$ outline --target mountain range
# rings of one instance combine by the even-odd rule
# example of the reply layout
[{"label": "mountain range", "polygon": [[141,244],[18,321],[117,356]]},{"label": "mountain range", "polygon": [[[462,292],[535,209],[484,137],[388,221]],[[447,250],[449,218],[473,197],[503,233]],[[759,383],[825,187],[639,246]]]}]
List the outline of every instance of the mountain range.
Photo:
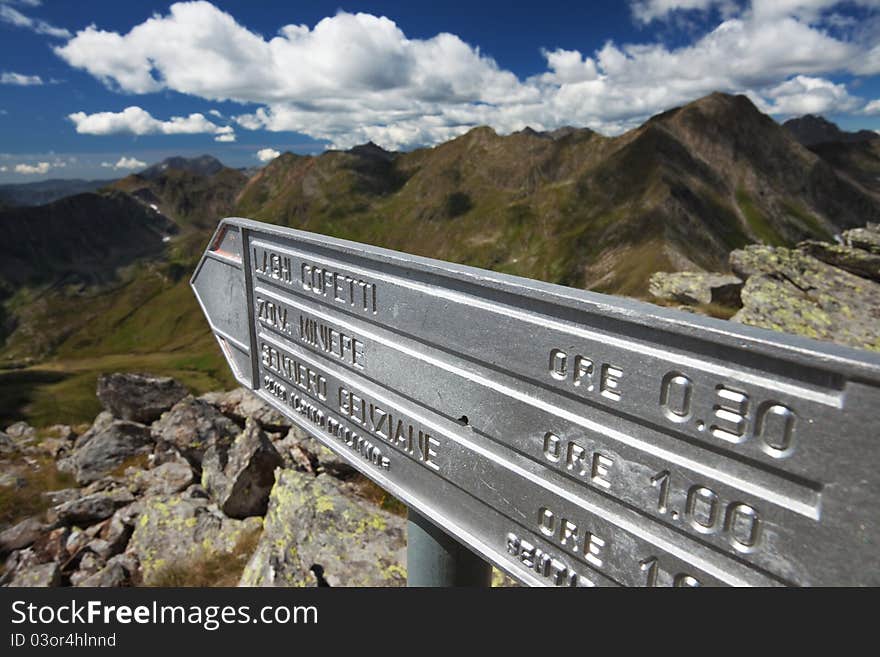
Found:
[{"label": "mountain range", "polygon": [[561,284],[644,298],[653,272],[688,270],[725,271],[729,252],[752,242],[789,246],[804,238],[830,239],[845,229],[880,220],[880,137],[832,131],[809,116],[781,126],[742,96],[714,94],[654,117],[623,135],[608,138],[588,129],[567,128],[545,133],[527,129],[503,137],[482,126],[441,145],[405,153],[388,152],[373,143],[311,157],[285,153],[251,176],[207,156],[193,160],[174,158],[86,193],[38,207],[0,210],[0,219],[27,248],[0,267],[4,295],[0,360],[9,369],[0,375],[0,419],[19,419],[23,412],[35,423],[57,420],[62,399],[65,419],[95,416],[94,381],[98,372],[114,369],[142,369],[172,374],[196,390],[215,389],[233,383],[186,282],[219,217],[236,215]]}]

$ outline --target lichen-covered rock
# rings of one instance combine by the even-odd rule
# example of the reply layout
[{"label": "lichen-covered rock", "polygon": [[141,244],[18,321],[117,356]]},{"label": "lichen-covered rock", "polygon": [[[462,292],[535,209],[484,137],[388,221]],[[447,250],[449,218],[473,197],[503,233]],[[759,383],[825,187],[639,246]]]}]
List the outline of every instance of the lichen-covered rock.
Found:
[{"label": "lichen-covered rock", "polygon": [[326,473],[336,478],[347,479],[355,475],[357,471],[350,463],[337,453],[321,444],[317,439],[308,436],[299,439],[297,448],[308,456],[316,474]]},{"label": "lichen-covered rock", "polygon": [[314,586],[321,583],[336,586],[398,586],[406,583],[404,520],[375,507],[349,493],[342,483],[326,475],[315,476],[291,470],[280,470],[271,494],[262,537],[242,576],[240,586]]},{"label": "lichen-covered rock", "polygon": [[827,264],[843,269],[859,276],[872,279],[880,282],[880,252],[874,253],[858,248],[848,246],[810,240],[798,244],[799,250]]},{"label": "lichen-covered rock", "polygon": [[170,495],[186,489],[194,480],[194,473],[189,463],[180,457],[176,460],[168,461],[148,470],[130,469],[127,473],[131,488],[136,494],[144,496],[155,495]]},{"label": "lichen-covered rock", "polygon": [[120,489],[97,492],[61,504],[49,510],[49,516],[59,524],[70,525],[87,526],[110,517],[119,508],[134,502],[134,497],[128,490]]},{"label": "lichen-covered rock", "polygon": [[204,453],[209,447],[216,445],[221,449],[228,449],[240,431],[238,426],[206,401],[187,396],[162,415],[152,426],[153,432],[157,440],[164,441],[178,450],[183,457],[199,471]]},{"label": "lichen-covered rock", "polygon": [[729,260],[734,271],[749,278],[742,292],[743,308],[733,317],[733,321],[865,349],[880,350],[880,284],[834,267],[798,250],[776,247],[754,245],[732,253]]},{"label": "lichen-covered rock", "polygon": [[225,415],[243,424],[248,417],[257,421],[265,431],[286,431],[293,423],[270,405],[262,400],[251,391],[245,388],[238,388],[229,392],[223,393],[207,393],[199,398],[212,404]]},{"label": "lichen-covered rock", "polygon": [[704,304],[715,303],[730,306],[739,306],[739,295],[743,282],[737,276],[699,272],[659,272],[652,275],[649,284],[649,290],[652,295],[658,298],[688,304]]},{"label": "lichen-covered rock", "polygon": [[47,531],[48,527],[37,517],[29,517],[0,532],[0,557],[5,556],[14,550],[18,550],[29,546]]},{"label": "lichen-covered rock", "polygon": [[843,237],[845,244],[857,248],[862,249],[875,254],[880,254],[880,224],[874,223],[869,223],[864,227],[851,229],[844,232]]},{"label": "lichen-covered rock", "polygon": [[42,564],[37,564],[24,567],[17,570],[7,585],[10,587],[52,587],[59,586],[61,582],[61,574],[58,562],[49,562]]},{"label": "lichen-covered rock", "polygon": [[187,395],[187,390],[181,383],[169,377],[158,377],[147,374],[122,373],[100,375],[97,384],[97,395],[105,409],[117,418],[149,424],[159,418],[162,414]]},{"label": "lichen-covered rock", "polygon": [[248,417],[245,428],[226,451],[218,444],[211,446],[205,453],[202,464],[202,485],[217,502],[224,514],[232,518],[242,518],[265,514],[269,495],[275,481],[275,470],[283,461],[274,446],[255,420]]},{"label": "lichen-covered rock", "polygon": [[136,455],[149,453],[153,447],[153,436],[149,427],[141,424],[124,420],[113,420],[108,423],[96,421],[93,427],[76,441],[74,449],[69,456],[59,461],[59,469],[73,472],[78,483],[87,484],[106,476],[125,461]]},{"label": "lichen-covered rock", "polygon": [[179,494],[172,496],[157,496],[145,500],[126,551],[136,556],[139,562],[144,583],[149,585],[160,582],[164,569],[170,566],[182,566],[218,554],[233,554],[241,541],[261,528],[263,519],[256,517],[240,520],[231,519],[223,515],[216,506],[203,499],[185,497]]}]

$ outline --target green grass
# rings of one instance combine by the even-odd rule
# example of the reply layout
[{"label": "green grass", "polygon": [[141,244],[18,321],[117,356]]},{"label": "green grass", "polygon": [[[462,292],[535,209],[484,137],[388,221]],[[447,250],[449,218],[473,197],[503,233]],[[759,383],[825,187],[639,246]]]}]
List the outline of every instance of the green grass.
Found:
[{"label": "green grass", "polygon": [[833,241],[833,236],[831,232],[822,225],[817,217],[809,212],[800,205],[790,201],[783,201],[782,205],[786,213],[796,218],[809,233],[813,237],[829,241]]},{"label": "green grass", "polygon": [[206,552],[186,562],[169,563],[151,578],[150,586],[165,587],[233,587],[237,585],[250,558],[258,546],[263,529],[259,530],[241,536],[231,552]]},{"label": "green grass", "polygon": [[49,508],[50,502],[42,493],[46,491],[58,490],[75,486],[76,482],[72,475],[58,471],[53,459],[47,456],[30,457],[33,463],[28,464],[21,458],[0,462],[0,467],[6,469],[12,467],[19,471],[24,482],[21,486],[8,487],[0,485],[0,528],[12,525],[30,516],[39,514]]},{"label": "green grass", "polygon": [[772,225],[769,220],[756,205],[748,193],[744,188],[738,188],[736,192],[736,201],[754,235],[765,244],[773,246],[782,246],[786,244],[786,240],[780,235]]}]

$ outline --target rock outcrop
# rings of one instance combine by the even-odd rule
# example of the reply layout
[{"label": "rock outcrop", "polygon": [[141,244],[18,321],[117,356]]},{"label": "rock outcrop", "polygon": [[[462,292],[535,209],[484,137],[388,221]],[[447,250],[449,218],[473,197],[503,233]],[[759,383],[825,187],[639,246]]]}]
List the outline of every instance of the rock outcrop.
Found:
[{"label": "rock outcrop", "polygon": [[[869,350],[880,351],[880,224],[871,223],[864,227],[844,231],[838,244],[808,239],[791,248],[755,244],[730,252],[729,265],[735,276],[707,273],[656,273],[651,280],[651,291],[657,298],[691,305],[683,307],[699,312],[708,299],[727,308],[731,321]],[[724,280],[731,283],[723,300],[715,291],[724,288]],[[738,279],[745,284],[734,284]]]},{"label": "rock outcrop", "polygon": [[740,292],[743,286],[743,281],[736,276],[720,274],[697,272],[678,272],[674,273],[658,272],[651,277],[649,284],[649,291],[655,297],[685,304],[706,304],[715,303],[725,305],[738,305]]},{"label": "rock outcrop", "polygon": [[279,470],[276,483],[271,495],[262,538],[242,577],[241,586],[397,586],[405,584],[405,537],[404,520],[374,507],[355,497],[336,480],[325,474],[314,476],[290,470]]},{"label": "rock outcrop", "polygon": [[237,545],[243,538],[260,530],[263,520],[257,517],[241,520],[227,518],[215,505],[204,499],[175,495],[149,498],[141,510],[128,546],[127,551],[136,556],[140,564],[144,584],[159,584],[169,567],[186,568],[196,561],[215,554],[228,554],[234,551]]}]

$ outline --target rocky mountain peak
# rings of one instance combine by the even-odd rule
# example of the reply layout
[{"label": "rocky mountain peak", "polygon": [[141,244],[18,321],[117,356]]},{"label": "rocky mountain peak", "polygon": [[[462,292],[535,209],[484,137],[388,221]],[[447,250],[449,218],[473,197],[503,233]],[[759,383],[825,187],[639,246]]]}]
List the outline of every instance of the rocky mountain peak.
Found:
[{"label": "rocky mountain peak", "polygon": [[842,130],[834,123],[821,116],[808,114],[801,117],[788,120],[782,125],[788,132],[803,145],[810,146],[833,142],[854,143],[880,139],[880,135],[869,130],[862,130],[855,132],[849,132]]}]

